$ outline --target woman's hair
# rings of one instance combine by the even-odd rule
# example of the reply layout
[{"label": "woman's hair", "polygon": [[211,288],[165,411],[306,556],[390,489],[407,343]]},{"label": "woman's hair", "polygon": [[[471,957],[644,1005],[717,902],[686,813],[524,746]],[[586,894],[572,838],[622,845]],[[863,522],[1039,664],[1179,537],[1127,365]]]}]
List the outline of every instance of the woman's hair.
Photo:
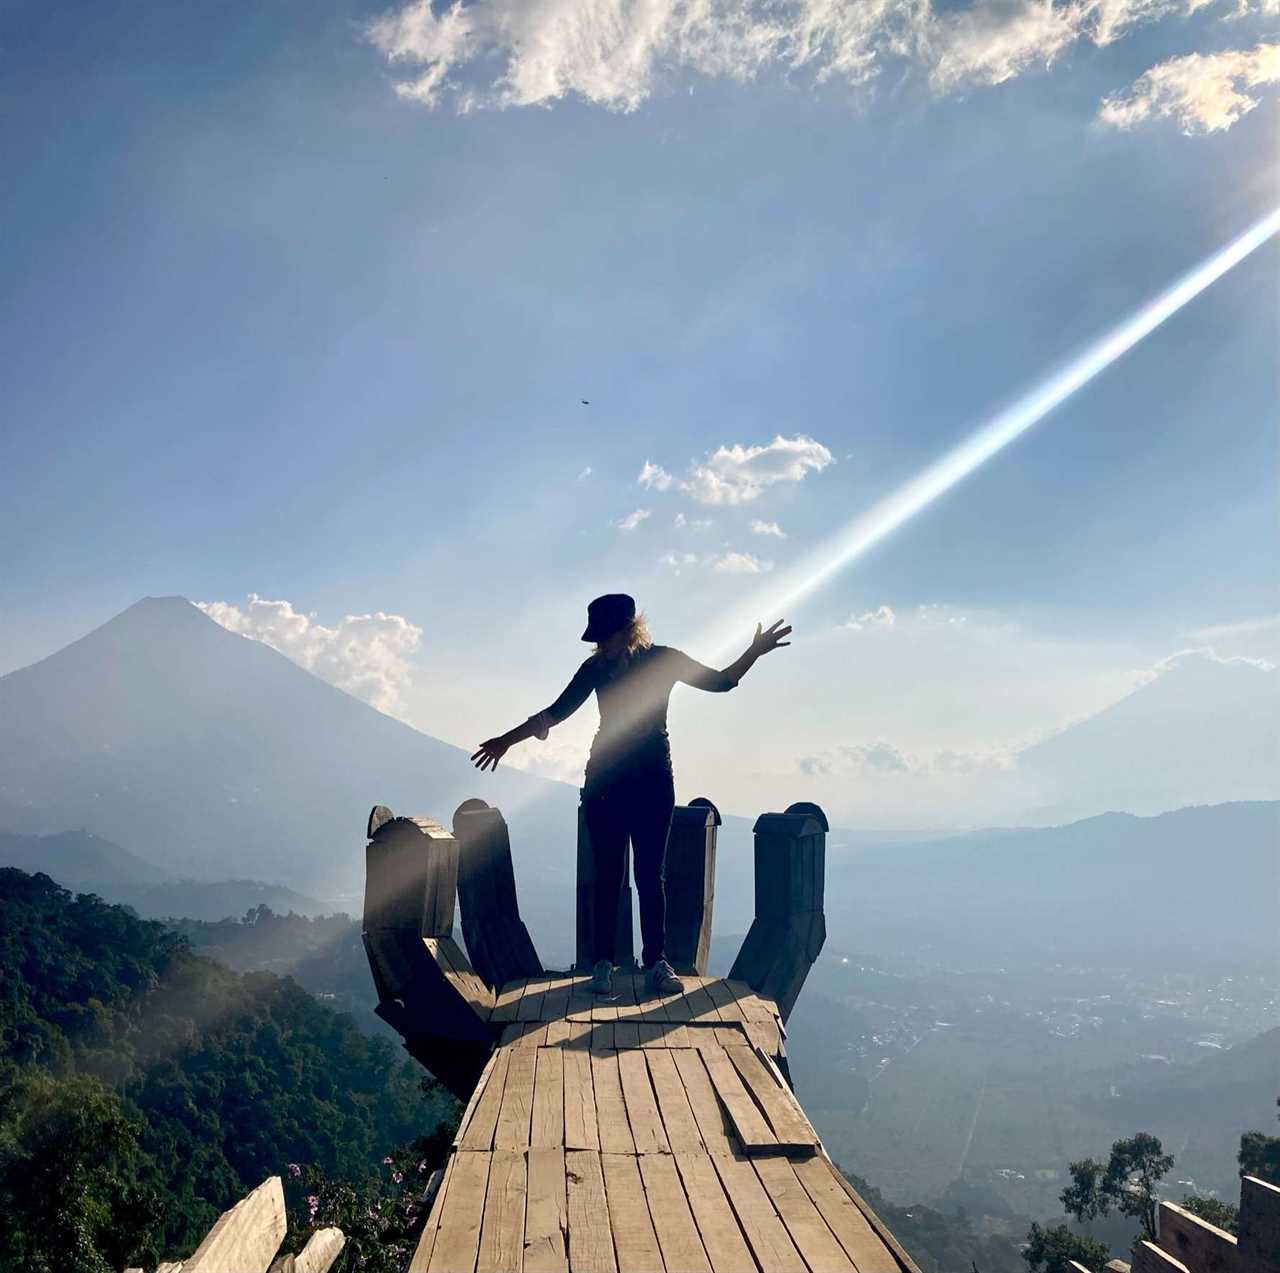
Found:
[{"label": "woman's hair", "polygon": [[[626,649],[629,655],[634,654],[639,650],[652,646],[653,642],[648,626],[647,618],[644,612],[639,612],[628,624],[626,630],[627,634]],[[597,643],[594,649],[595,654],[601,652],[603,643]]]}]

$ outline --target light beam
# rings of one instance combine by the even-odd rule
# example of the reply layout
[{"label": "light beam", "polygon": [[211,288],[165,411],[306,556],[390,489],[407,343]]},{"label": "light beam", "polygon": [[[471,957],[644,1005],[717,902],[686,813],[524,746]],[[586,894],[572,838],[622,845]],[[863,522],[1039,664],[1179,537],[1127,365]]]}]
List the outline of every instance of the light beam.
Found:
[{"label": "light beam", "polygon": [[1280,210],[1276,209],[1097,341],[1066,366],[991,419],[953,449],[851,521],[812,552],[753,594],[747,603],[715,623],[712,631],[690,651],[715,663],[741,651],[758,618],[766,622],[782,616],[843,569],[976,470],[1112,364],[1237,264],[1280,231]]}]

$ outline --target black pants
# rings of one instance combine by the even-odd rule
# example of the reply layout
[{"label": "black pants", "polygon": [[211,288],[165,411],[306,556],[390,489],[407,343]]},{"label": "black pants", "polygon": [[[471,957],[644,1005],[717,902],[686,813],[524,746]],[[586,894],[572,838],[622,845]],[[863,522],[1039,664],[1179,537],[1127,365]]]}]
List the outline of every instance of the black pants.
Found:
[{"label": "black pants", "polygon": [[627,841],[631,841],[635,884],[638,896],[643,947],[641,960],[646,967],[665,957],[666,913],[664,874],[667,841],[675,802],[673,777],[669,765],[657,763],[634,767],[588,782],[582,792],[584,816],[590,836],[594,862],[593,917],[593,962],[615,959],[616,922]]}]

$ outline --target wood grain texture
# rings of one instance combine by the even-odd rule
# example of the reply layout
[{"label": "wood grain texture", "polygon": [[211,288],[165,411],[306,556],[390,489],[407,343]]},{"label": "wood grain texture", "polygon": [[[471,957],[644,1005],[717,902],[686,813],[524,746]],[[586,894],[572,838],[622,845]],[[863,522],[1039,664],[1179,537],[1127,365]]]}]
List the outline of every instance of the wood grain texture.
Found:
[{"label": "wood grain texture", "polygon": [[900,1273],[903,1267],[888,1248],[835,1176],[835,1167],[825,1157],[818,1156],[792,1164],[793,1170],[831,1230],[860,1273]]},{"label": "wood grain texture", "polygon": [[564,1142],[566,1149],[599,1151],[600,1146],[593,1080],[589,1053],[581,1050],[565,1050],[563,1055],[564,1077]]},{"label": "wood grain texture", "polygon": [[608,1212],[613,1235],[619,1273],[663,1273],[665,1266],[654,1229],[636,1157],[632,1155],[604,1153],[601,1158],[606,1188]]},{"label": "wood grain texture", "polygon": [[624,1102],[616,1052],[592,1052],[590,1055],[601,1152],[634,1154],[636,1150]]},{"label": "wood grain texture", "polygon": [[638,1161],[646,1197],[666,1269],[686,1273],[711,1273],[711,1267],[705,1252],[699,1231],[674,1160],[669,1154],[642,1155]]},{"label": "wood grain texture", "polygon": [[[454,1154],[453,1169],[437,1204],[440,1213],[437,1231],[427,1267],[427,1273],[471,1273],[476,1265],[491,1154],[459,1151]],[[412,1264],[410,1273],[417,1273]]]},{"label": "wood grain texture", "polygon": [[532,1112],[533,1090],[537,1051],[533,1048],[516,1047],[511,1050],[508,1070],[494,1136],[495,1149],[522,1150],[528,1148]]},{"label": "wood grain texture", "polygon": [[641,1050],[617,1052],[620,1079],[628,1118],[637,1153],[669,1153],[670,1148],[658,1109],[648,1070],[645,1053]]},{"label": "wood grain texture", "polygon": [[533,1148],[528,1153],[528,1193],[525,1226],[523,1266],[524,1273],[568,1273],[567,1235],[568,1220],[564,1150],[560,1148]]},{"label": "wood grain texture", "polygon": [[525,1155],[521,1152],[500,1150],[493,1153],[489,1170],[475,1273],[521,1273],[523,1261],[527,1183]]},{"label": "wood grain texture", "polygon": [[536,1064],[530,1137],[530,1145],[535,1148],[563,1147],[565,1143],[565,1099],[563,1053],[557,1048],[543,1047],[536,1050]]},{"label": "wood grain texture", "polygon": [[569,1227],[569,1263],[572,1273],[616,1273],[617,1269],[600,1156],[597,1152],[568,1150],[565,1154]]},{"label": "wood grain texture", "polygon": [[675,1161],[708,1258],[715,1273],[756,1273],[757,1266],[727,1195],[710,1159],[702,1154],[676,1154]]}]

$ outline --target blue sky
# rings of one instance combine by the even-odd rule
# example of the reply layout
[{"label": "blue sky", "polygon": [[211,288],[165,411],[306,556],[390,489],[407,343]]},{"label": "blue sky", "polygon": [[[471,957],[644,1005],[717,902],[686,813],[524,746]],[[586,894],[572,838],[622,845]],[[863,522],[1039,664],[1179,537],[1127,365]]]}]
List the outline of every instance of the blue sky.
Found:
[{"label": "blue sky", "polygon": [[[249,594],[289,603],[302,622],[259,607],[251,629],[429,731],[467,746],[546,704],[587,650],[577,640],[586,600],[602,590],[634,592],[663,639],[694,652],[707,623],[1276,204],[1275,0],[1185,8],[1143,0],[1052,6],[1024,3],[740,6],[757,24],[731,31],[720,0],[632,5],[595,0],[478,0],[454,15],[424,6],[8,4],[0,17],[0,161],[7,176],[0,254],[0,345],[6,353],[0,494],[8,511],[0,576],[0,672],[36,659],[144,595],[176,593],[254,613]],[[805,756],[825,746],[996,754],[1107,703],[1209,627],[1222,654],[1269,655],[1275,648],[1277,243],[1272,241],[1020,441],[802,606],[794,648],[763,663],[730,709],[680,702],[689,782],[753,799],[761,784],[784,795]],[[856,815],[909,822],[911,810],[841,786],[815,793]],[[570,778],[591,731],[584,716],[539,763]],[[665,491],[636,481],[646,462],[672,476]],[[846,623],[887,606],[895,622]],[[715,503],[698,471],[724,480]],[[345,628],[344,615],[393,617]]]}]

